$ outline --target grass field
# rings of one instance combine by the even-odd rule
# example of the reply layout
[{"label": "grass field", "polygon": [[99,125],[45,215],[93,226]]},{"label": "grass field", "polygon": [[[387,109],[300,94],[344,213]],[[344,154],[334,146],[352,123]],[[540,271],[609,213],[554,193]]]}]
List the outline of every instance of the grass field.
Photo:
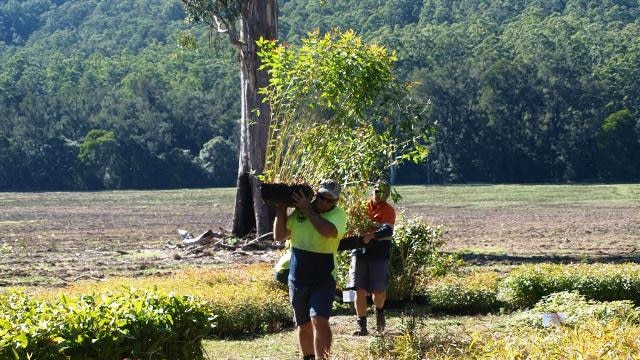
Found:
[{"label": "grass field", "polygon": [[[241,257],[219,256],[215,253],[195,259],[174,258],[174,248],[180,241],[177,230],[185,229],[195,234],[210,229],[228,228],[231,220],[235,190],[217,189],[142,191],[0,193],[0,286],[62,286],[68,281],[82,277],[105,278],[116,276],[141,276],[164,273],[188,266],[223,265],[230,261],[247,261]],[[640,184],[624,185],[531,185],[403,186],[398,189],[403,198],[395,207],[408,218],[419,217],[432,224],[443,224],[446,229],[447,250],[463,252],[468,259],[481,263],[492,262],[518,263],[566,257],[578,259],[597,258],[604,260],[634,260],[640,253]],[[257,261],[271,261],[268,254],[260,253]]]}]

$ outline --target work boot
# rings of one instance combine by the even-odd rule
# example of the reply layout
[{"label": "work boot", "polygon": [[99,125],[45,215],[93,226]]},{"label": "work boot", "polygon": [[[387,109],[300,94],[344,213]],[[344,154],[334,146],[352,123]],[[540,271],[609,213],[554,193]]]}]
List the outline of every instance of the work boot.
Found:
[{"label": "work boot", "polygon": [[384,313],[384,309],[376,309],[376,328],[378,332],[384,332],[386,324],[385,316]]},{"label": "work boot", "polygon": [[354,332],[353,335],[356,336],[367,336],[369,333],[367,329],[367,320],[366,316],[362,317],[359,317],[357,320],[359,329]]}]

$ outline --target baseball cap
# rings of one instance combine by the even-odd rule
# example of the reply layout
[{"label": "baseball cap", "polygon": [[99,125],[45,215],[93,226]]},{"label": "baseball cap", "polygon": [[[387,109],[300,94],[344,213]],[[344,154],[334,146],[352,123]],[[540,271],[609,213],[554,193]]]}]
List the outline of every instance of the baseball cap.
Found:
[{"label": "baseball cap", "polygon": [[381,197],[384,199],[388,198],[390,194],[390,186],[386,181],[382,180],[379,180],[374,186],[374,190],[378,192],[380,192]]},{"label": "baseball cap", "polygon": [[332,199],[336,199],[339,197],[340,193],[340,186],[335,180],[329,179],[324,179],[320,184],[318,191],[319,193],[326,194],[332,198]]}]

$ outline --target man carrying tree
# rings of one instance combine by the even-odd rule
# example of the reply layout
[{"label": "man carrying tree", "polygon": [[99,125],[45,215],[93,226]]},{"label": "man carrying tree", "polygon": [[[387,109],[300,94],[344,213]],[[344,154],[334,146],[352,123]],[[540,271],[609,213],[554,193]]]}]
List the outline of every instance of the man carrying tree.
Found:
[{"label": "man carrying tree", "polygon": [[349,271],[349,279],[347,287],[356,289],[355,304],[358,326],[354,334],[361,336],[368,335],[367,322],[367,293],[371,291],[376,315],[376,329],[380,332],[384,331],[386,323],[384,313],[384,306],[386,298],[386,290],[389,284],[390,274],[389,262],[391,249],[391,240],[395,218],[395,210],[387,201],[390,194],[390,184],[380,180],[374,187],[371,200],[367,204],[367,216],[373,222],[363,237],[364,247],[354,251]]},{"label": "man carrying tree", "polygon": [[329,355],[332,339],[332,335],[329,323],[336,284],[335,276],[336,270],[336,254],[340,240],[346,231],[347,216],[345,211],[336,205],[340,194],[340,186],[335,180],[325,180],[321,182],[313,202],[301,192],[295,193],[293,197],[296,209],[287,217],[287,206],[282,204],[276,205],[276,218],[274,224],[274,237],[277,242],[290,239],[291,249],[290,271],[288,281],[290,300],[293,308],[295,321],[298,328],[299,343],[304,359],[326,359]]}]

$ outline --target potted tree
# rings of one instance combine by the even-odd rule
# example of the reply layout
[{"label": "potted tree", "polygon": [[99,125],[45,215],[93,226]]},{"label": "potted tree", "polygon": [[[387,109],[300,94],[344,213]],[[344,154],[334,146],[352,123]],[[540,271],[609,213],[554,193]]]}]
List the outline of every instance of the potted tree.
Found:
[{"label": "potted tree", "polygon": [[[272,112],[266,155],[265,167],[259,179],[263,182],[262,195],[269,202],[288,203],[287,196],[299,187],[308,190],[324,178],[334,178],[342,184],[341,204],[349,213],[348,233],[354,233],[361,226],[364,216],[363,202],[369,197],[368,186],[371,181],[385,176],[390,167],[406,159],[417,161],[424,159],[427,153],[425,144],[432,133],[432,127],[421,123],[424,109],[410,100],[406,85],[395,80],[392,70],[396,55],[377,45],[366,45],[353,31],[331,32],[321,36],[317,31],[308,35],[298,47],[279,44],[275,41],[262,39],[258,41],[261,69],[266,69],[270,77],[268,86],[260,89]],[[277,197],[274,193],[282,193],[284,197]]]}]

